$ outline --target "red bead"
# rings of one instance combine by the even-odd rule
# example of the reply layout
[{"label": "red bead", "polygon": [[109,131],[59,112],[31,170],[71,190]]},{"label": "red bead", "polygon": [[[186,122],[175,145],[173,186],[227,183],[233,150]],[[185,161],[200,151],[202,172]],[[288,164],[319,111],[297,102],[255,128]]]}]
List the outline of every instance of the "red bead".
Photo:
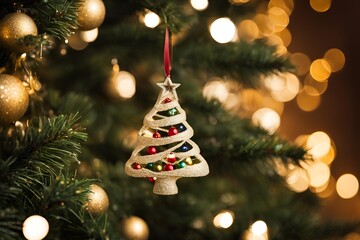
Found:
[{"label": "red bead", "polygon": [[151,183],[155,183],[155,179],[157,178],[152,177],[148,177],[148,179]]},{"label": "red bead", "polygon": [[176,160],[176,157],[174,153],[170,153],[169,155],[168,153],[167,160],[168,162],[172,163],[176,162],[177,158]]},{"label": "red bead", "polygon": [[140,164],[136,163],[135,162],[132,166],[133,168],[138,170],[142,168]]},{"label": "red bead", "polygon": [[170,103],[172,100],[170,98],[166,98],[166,100],[165,98],[163,102],[166,103]]},{"label": "red bead", "polygon": [[155,147],[151,146],[149,147],[148,147],[147,151],[148,155],[156,154],[157,153],[157,149]]},{"label": "red bead", "polygon": [[178,134],[178,130],[174,127],[171,127],[168,131],[168,135],[171,136]]},{"label": "red bead", "polygon": [[153,138],[161,138],[161,134],[158,132],[156,130],[153,134]]},{"label": "red bead", "polygon": [[170,171],[174,170],[174,166],[170,164],[166,164],[164,167],[164,171]]}]

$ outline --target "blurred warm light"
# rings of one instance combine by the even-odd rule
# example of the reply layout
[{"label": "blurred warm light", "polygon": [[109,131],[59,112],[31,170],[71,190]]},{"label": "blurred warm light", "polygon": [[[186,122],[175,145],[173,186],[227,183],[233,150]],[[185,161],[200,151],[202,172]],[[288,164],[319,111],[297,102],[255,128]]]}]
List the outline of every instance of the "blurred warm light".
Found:
[{"label": "blurred warm light", "polygon": [[150,28],[154,28],[160,24],[160,17],[155,13],[151,11],[148,11],[145,15],[143,20],[145,25],[146,26]]},{"label": "blurred warm light", "polygon": [[351,233],[347,235],[346,235],[344,240],[360,240],[360,234],[358,233],[352,232],[354,233]]},{"label": "blurred warm light", "polygon": [[336,184],[336,190],[339,196],[344,199],[349,199],[353,197],[357,194],[359,188],[359,184],[358,180],[354,175],[350,174],[345,174],[341,176],[340,176],[337,181]]},{"label": "blurred warm light", "polygon": [[317,131],[310,135],[308,139],[307,140],[306,146],[309,150],[308,152],[315,158],[319,158],[328,154],[330,150],[331,146],[331,142],[330,138],[326,133],[321,131]]},{"label": "blurred warm light", "polygon": [[264,221],[260,220],[259,220],[255,222],[251,225],[250,230],[253,233],[258,236],[263,236],[261,235],[267,234],[268,229],[266,223]]},{"label": "blurred warm light", "polygon": [[256,90],[252,89],[245,89],[241,91],[241,96],[242,106],[244,109],[244,110],[252,113],[256,110],[262,107],[263,107],[264,98],[264,94],[263,94]]},{"label": "blurred warm light", "polygon": [[224,211],[218,214],[214,217],[213,222],[214,226],[218,228],[224,228],[224,229],[228,228],[233,224],[234,214],[233,212],[229,211]]},{"label": "blurred warm light", "polygon": [[238,35],[240,39],[243,39],[248,41],[252,41],[256,39],[259,34],[259,30],[257,25],[254,21],[247,19],[242,21],[241,21],[239,25],[238,26]]},{"label": "blurred warm light", "polygon": [[24,221],[22,230],[24,235],[26,239],[31,240],[40,240],[44,238],[45,238],[49,231],[49,224],[47,220],[43,217],[39,215],[33,215],[29,217]]},{"label": "blurred warm light", "polygon": [[313,187],[320,187],[324,185],[329,181],[330,175],[330,169],[328,165],[322,162],[314,162],[307,170],[310,181],[309,184]]},{"label": "blurred warm light", "polygon": [[305,79],[304,82],[304,91],[311,96],[318,96],[324,93],[326,90],[328,86],[328,81],[327,79],[323,81],[320,82],[315,80],[310,74],[308,74]]},{"label": "blurred warm light", "polygon": [[227,43],[231,41],[235,38],[236,34],[236,28],[234,24],[229,18],[225,17],[215,20],[210,26],[210,33],[212,37],[216,42],[221,43]]},{"label": "blurred warm light", "polygon": [[288,16],[291,15],[292,12],[294,8],[294,1],[292,0],[270,0],[268,4],[268,8],[271,9],[273,7],[278,7],[282,9],[286,12]]},{"label": "blurred warm light", "polygon": [[[130,149],[134,148],[135,147],[137,142],[138,132],[135,130],[127,130],[123,132],[122,132],[119,137],[122,141],[124,146]],[[152,137],[152,132],[151,135],[150,137]]]},{"label": "blurred warm light", "polygon": [[273,34],[275,30],[275,27],[273,23],[269,18],[267,15],[263,14],[257,14],[253,19],[253,20],[257,25],[260,32],[263,36],[269,36]]},{"label": "blurred warm light", "polygon": [[301,135],[297,137],[294,141],[297,145],[302,146],[306,146],[307,138],[308,140],[309,135],[303,134],[305,135]]},{"label": "blurred warm light", "polygon": [[333,143],[332,141],[329,152],[325,155],[318,158],[316,158],[314,159],[325,163],[329,165],[333,162],[336,156],[336,148],[334,144]]},{"label": "blurred warm light", "polygon": [[201,218],[198,218],[194,219],[194,220],[191,225],[196,229],[203,229],[205,226],[204,220]]},{"label": "blurred warm light", "polygon": [[271,92],[271,96],[276,100],[282,102],[286,102],[290,101],[295,98],[299,91],[300,85],[300,83],[298,79],[294,74],[289,73],[286,73],[282,74],[272,75],[265,78],[265,85],[269,88]]},{"label": "blurred warm light", "polygon": [[202,92],[204,97],[209,100],[213,98],[215,98],[221,102],[222,103],[224,103],[228,96],[229,92],[228,86],[226,84],[221,78],[216,78],[216,77],[209,80],[204,87]]},{"label": "blurred warm light", "polygon": [[318,196],[322,198],[327,198],[333,195],[335,191],[335,183],[336,185],[335,179],[331,176],[327,184],[323,187],[319,188],[315,188],[315,191],[313,192],[317,193]]},{"label": "blurred warm light", "polygon": [[256,125],[258,125],[265,129],[271,134],[273,133],[279,128],[280,124],[280,117],[277,112],[276,113],[273,109],[267,108],[261,108],[254,113],[252,117],[252,122]]},{"label": "blurred warm light", "polygon": [[98,35],[98,28],[93,29],[88,31],[81,31],[80,34],[80,38],[85,42],[91,42],[95,41]]},{"label": "blurred warm light", "polygon": [[325,12],[330,9],[332,0],[310,0],[310,5],[313,9],[314,10],[318,12]]},{"label": "blurred warm light", "polygon": [[270,96],[264,96],[262,106],[265,107],[270,108],[277,112],[280,116],[283,113],[284,109],[284,103],[282,102],[277,101]]},{"label": "blurred warm light", "polygon": [[112,83],[115,90],[120,97],[125,98],[130,98],[135,94],[136,90],[136,82],[134,77],[131,73],[124,71],[119,71],[112,79]]},{"label": "blurred warm light", "polygon": [[319,107],[321,99],[320,96],[312,96],[308,94],[306,94],[308,93],[304,91],[300,93],[297,96],[296,100],[298,105],[301,110],[308,112],[313,111]]},{"label": "blurred warm light", "polygon": [[331,67],[328,61],[324,59],[318,59],[314,61],[313,61],[310,67],[310,73],[313,78],[318,81],[322,81],[326,80],[330,77],[331,73]]},{"label": "blurred warm light", "polygon": [[208,0],[191,0],[190,2],[192,6],[195,10],[201,11],[205,10],[208,6]]},{"label": "blurred warm light", "polygon": [[235,110],[239,108],[240,106],[241,100],[241,96],[238,94],[233,93],[229,93],[224,103],[224,107],[229,110]]},{"label": "blurred warm light", "polygon": [[268,11],[268,15],[271,21],[273,22],[274,26],[274,30],[275,32],[279,32],[283,30],[289,23],[289,17],[287,13],[282,8],[276,7],[271,7]]},{"label": "blurred warm light", "polygon": [[67,39],[67,41],[69,45],[72,49],[80,51],[81,50],[85,49],[88,45],[88,43],[82,40],[80,36],[79,31],[74,32],[76,33],[70,35]]},{"label": "blurred warm light", "polygon": [[230,1],[234,4],[242,4],[247,3],[251,0],[232,0]]},{"label": "blurred warm light", "polygon": [[295,53],[291,55],[290,58],[293,64],[296,66],[297,74],[301,76],[306,74],[308,72],[310,68],[311,62],[308,56],[302,53]]},{"label": "blurred warm light", "polygon": [[279,46],[283,45],[283,42],[281,38],[277,35],[271,35],[267,37],[267,41],[269,45],[273,45],[277,46],[281,45]]},{"label": "blurred warm light", "polygon": [[[278,35],[282,40],[284,46],[287,47],[289,46],[292,40],[292,36],[290,31],[286,28],[281,31],[276,33],[277,37]],[[310,62],[309,60],[309,64],[310,66]]]},{"label": "blurred warm light", "polygon": [[307,174],[305,170],[299,167],[294,167],[294,169],[290,172],[286,178],[286,181],[289,187],[292,191],[300,193],[301,192],[303,192],[307,190],[309,186],[309,179]]},{"label": "blurred warm light", "polygon": [[335,48],[332,48],[327,51],[324,56],[324,59],[328,61],[331,67],[332,72],[336,72],[340,70],[344,67],[345,63],[345,56],[343,52],[339,49]]}]

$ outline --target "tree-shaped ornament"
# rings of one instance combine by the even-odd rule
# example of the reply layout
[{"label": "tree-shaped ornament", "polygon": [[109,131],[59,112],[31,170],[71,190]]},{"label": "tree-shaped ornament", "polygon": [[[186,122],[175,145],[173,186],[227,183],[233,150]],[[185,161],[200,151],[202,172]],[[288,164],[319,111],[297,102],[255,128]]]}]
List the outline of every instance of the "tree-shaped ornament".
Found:
[{"label": "tree-shaped ornament", "polygon": [[200,155],[200,148],[190,139],[193,135],[193,130],[190,125],[186,122],[186,114],[179,104],[176,89],[180,84],[173,83],[168,76],[163,83],[157,83],[162,90],[160,93],[155,105],[149,113],[144,117],[144,125],[138,133],[138,140],[137,145],[130,158],[126,163],[125,169],[127,174],[134,177],[148,177],[156,179],[154,185],[153,192],[162,195],[171,195],[179,193],[176,182],[179,178],[186,177],[198,177],[207,175],[209,171],[208,165],[204,158]]}]

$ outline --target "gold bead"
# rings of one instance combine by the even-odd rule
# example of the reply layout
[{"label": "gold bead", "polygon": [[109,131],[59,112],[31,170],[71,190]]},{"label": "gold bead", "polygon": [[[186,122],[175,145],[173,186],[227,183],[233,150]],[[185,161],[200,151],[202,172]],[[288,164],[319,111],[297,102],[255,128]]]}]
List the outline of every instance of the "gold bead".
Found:
[{"label": "gold bead", "polygon": [[29,101],[29,96],[28,92],[21,81],[17,78],[13,76],[6,74],[0,74],[0,124],[5,124],[10,123],[16,121],[21,118],[26,111],[28,107]]},{"label": "gold bead", "polygon": [[99,186],[95,184],[91,184],[90,189],[91,193],[89,195],[89,199],[85,206],[88,211],[93,215],[98,215],[107,211],[109,204],[109,200],[107,194],[104,190],[104,189]]},{"label": "gold bead", "polygon": [[131,216],[123,221],[122,224],[122,232],[126,239],[132,240],[136,239],[137,240],[147,240],[149,235],[149,229],[145,221],[142,219],[136,216]]},{"label": "gold bead", "polygon": [[193,166],[193,162],[191,158],[192,157],[187,157],[185,160],[185,162],[186,164],[191,166],[192,164]]},{"label": "gold bead", "polygon": [[77,19],[79,26],[79,30],[84,31],[86,31],[91,30],[100,26],[104,20],[106,11],[104,3],[100,0],[85,0],[78,10],[78,19]]},{"label": "gold bead", "polygon": [[34,46],[26,46],[18,40],[28,35],[37,35],[38,31],[37,27],[34,21],[29,16],[25,14],[20,12],[15,13],[10,13],[3,17],[0,21],[0,42],[5,48],[18,53],[26,52],[32,49]]}]

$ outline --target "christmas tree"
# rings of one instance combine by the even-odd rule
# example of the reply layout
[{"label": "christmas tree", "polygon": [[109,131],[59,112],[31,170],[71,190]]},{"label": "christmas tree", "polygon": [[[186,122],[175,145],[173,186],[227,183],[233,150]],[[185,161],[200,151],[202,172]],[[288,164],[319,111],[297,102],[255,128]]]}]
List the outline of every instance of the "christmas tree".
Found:
[{"label": "christmas tree", "polygon": [[[285,50],[269,43],[270,33],[260,22],[272,14],[271,7],[277,7],[276,16],[281,12],[290,15],[293,1],[205,1],[125,0],[27,0],[19,1],[8,0],[0,2],[0,239],[152,239],[341,239],[356,230],[357,224],[331,222],[318,214],[319,198],[308,190],[298,193],[288,187],[286,180],[292,170],[305,168],[313,159],[305,148],[283,139],[271,128],[254,124],[248,119],[246,106],[238,107],[236,96],[242,91],[257,89],[262,90],[270,76],[295,76],[296,70]],[[162,74],[164,38],[166,28],[172,33],[173,53],[171,78],[182,84],[180,88],[170,80],[169,72]],[[263,12],[256,27],[258,34],[248,30],[255,26],[252,22],[244,28],[244,23],[258,12]],[[273,30],[279,32],[285,29],[286,23],[274,17]],[[185,178],[178,182],[180,190],[178,194],[175,182],[180,177],[205,176],[200,178]],[[152,106],[158,91],[157,82],[162,89],[154,107]],[[237,31],[233,22],[240,23]],[[143,179],[130,178],[127,174]]]}]

